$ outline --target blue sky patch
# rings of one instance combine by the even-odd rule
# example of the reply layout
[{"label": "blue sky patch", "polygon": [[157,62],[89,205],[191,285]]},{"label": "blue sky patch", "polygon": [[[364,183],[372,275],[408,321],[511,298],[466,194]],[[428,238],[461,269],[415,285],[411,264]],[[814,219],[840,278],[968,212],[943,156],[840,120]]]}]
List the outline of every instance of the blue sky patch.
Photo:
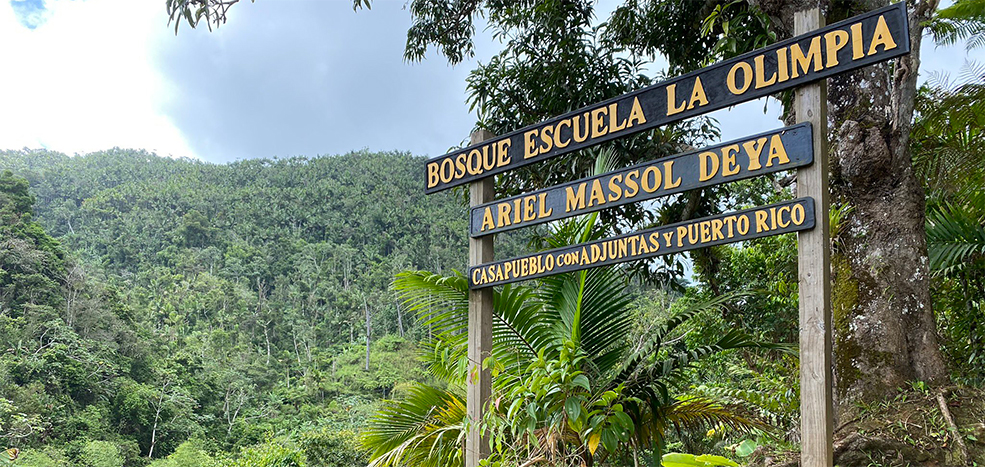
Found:
[{"label": "blue sky patch", "polygon": [[46,9],[44,0],[10,0],[12,8],[19,22],[24,26],[30,29],[34,29],[42,25],[48,18],[50,12]]}]

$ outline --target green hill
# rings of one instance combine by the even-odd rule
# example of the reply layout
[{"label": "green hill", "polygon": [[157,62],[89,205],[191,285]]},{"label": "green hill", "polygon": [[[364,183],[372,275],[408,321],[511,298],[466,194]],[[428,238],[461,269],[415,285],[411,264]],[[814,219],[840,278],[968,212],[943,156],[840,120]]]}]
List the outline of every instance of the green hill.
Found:
[{"label": "green hill", "polygon": [[[46,151],[0,151],[0,171],[9,170],[0,186],[2,207],[0,301],[0,362],[0,425],[9,444],[24,449],[23,465],[88,465],[95,456],[121,460],[126,465],[142,465],[175,452],[234,452],[274,435],[293,435],[308,457],[329,454],[356,459],[351,434],[376,403],[406,382],[426,379],[413,350],[415,340],[429,331],[401,308],[387,286],[396,272],[407,269],[461,270],[465,265],[467,246],[465,205],[451,193],[424,197],[421,181],[424,159],[401,153],[351,153],[343,156],[242,161],[224,165],[161,157],[142,151],[114,150],[73,157]],[[367,360],[366,333],[372,342]]]}]

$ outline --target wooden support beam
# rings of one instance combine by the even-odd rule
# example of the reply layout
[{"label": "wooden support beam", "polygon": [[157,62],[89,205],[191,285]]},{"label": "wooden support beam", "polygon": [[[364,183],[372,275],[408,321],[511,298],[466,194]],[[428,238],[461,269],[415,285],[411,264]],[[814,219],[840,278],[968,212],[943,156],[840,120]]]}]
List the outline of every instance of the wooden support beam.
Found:
[{"label": "wooden support beam", "polygon": [[[829,183],[827,109],[827,88],[826,79],[802,86],[795,91],[794,111],[798,122],[810,122],[813,127],[814,164],[797,171],[797,197],[814,197],[816,217],[815,229],[798,233],[800,378],[801,384],[801,467],[831,467],[833,463],[833,422],[832,334],[829,217]],[[819,8],[815,7],[794,13],[794,35],[804,34],[822,27],[824,19]]]},{"label": "wooden support beam", "polygon": [[[468,343],[469,373],[467,379],[467,419],[470,428],[467,434],[465,450],[465,467],[479,467],[480,461],[489,455],[488,439],[477,428],[482,419],[484,409],[491,394],[491,373],[487,370],[482,370],[482,361],[490,355],[492,343],[493,288],[469,290]],[[493,234],[482,237],[469,239],[469,267],[493,261],[494,257]],[[495,197],[494,177],[488,177],[469,184],[470,205],[474,206],[493,201]],[[495,137],[490,131],[479,130],[471,134],[471,146]]]}]

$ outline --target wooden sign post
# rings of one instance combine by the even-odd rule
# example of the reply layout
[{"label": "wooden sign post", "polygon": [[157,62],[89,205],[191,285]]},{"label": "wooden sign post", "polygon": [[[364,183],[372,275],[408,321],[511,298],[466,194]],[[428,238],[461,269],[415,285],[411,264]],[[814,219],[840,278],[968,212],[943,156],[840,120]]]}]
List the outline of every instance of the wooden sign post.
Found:
[{"label": "wooden sign post", "polygon": [[[470,184],[468,283],[469,287],[466,467],[477,467],[489,452],[488,440],[480,432],[483,415],[491,394],[491,375],[481,367],[492,348],[493,287],[519,281],[797,231],[798,239],[802,467],[829,467],[833,466],[832,333],[830,262],[826,78],[910,53],[906,7],[902,1],[825,27],[819,8],[795,12],[795,36],[755,51],[497,137],[483,130],[472,134],[470,146],[426,161],[424,174],[426,194]],[[789,89],[795,92],[794,112],[800,124],[496,201],[493,175],[694,116]],[[677,193],[791,169],[797,169],[797,199],[644,230],[498,261],[493,258],[493,234]]]},{"label": "wooden sign post", "polygon": [[[492,344],[493,288],[469,289],[468,322],[468,344],[467,409],[467,419],[468,429],[465,452],[465,467],[478,467],[481,460],[489,456],[489,446],[480,429],[484,407],[491,395],[491,373],[481,367],[483,360],[490,355]],[[493,261],[494,257],[493,235],[469,239],[469,266],[473,267]],[[493,201],[495,197],[494,178],[491,176],[469,183],[470,206],[476,206]],[[492,133],[485,130],[479,130],[471,134],[471,144],[474,145],[493,138]]]},{"label": "wooden sign post", "polygon": [[[795,89],[794,111],[798,122],[810,122],[814,130],[813,149],[815,160],[813,165],[799,168],[797,172],[797,196],[814,198],[816,214],[814,230],[798,231],[799,308],[799,325],[801,400],[801,467],[831,467],[833,463],[833,411],[832,392],[833,384],[831,359],[832,351],[832,320],[830,276],[829,211],[829,172],[827,134],[827,80],[821,80]],[[802,34],[821,28],[824,24],[820,9],[816,7],[808,10],[795,12],[794,35]]]}]

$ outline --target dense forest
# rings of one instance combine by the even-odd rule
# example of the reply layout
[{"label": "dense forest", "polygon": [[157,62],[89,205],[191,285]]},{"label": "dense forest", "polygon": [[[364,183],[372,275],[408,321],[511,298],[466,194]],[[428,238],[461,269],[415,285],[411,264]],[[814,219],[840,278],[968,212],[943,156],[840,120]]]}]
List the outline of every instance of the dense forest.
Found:
[{"label": "dense forest", "polygon": [[[10,448],[0,462],[32,467],[349,467],[461,466],[464,434],[477,421],[490,439],[490,467],[659,465],[671,467],[729,465],[793,466],[799,464],[798,293],[797,241],[791,234],[702,249],[683,255],[558,275],[496,288],[492,355],[481,363],[494,374],[493,396],[483,421],[465,417],[467,286],[462,274],[466,258],[465,192],[423,196],[423,158],[401,153],[368,153],[213,164],[123,148],[76,156],[28,149],[0,152],[0,446]],[[831,180],[831,225],[835,465],[979,465],[985,462],[985,135],[985,69],[970,62],[957,80],[939,76],[918,86],[920,44],[926,33],[941,45],[968,39],[968,51],[985,44],[985,1],[961,0],[941,11],[935,2],[910,2],[911,55],[828,79]],[[468,1],[412,0],[405,58],[420,61],[432,48],[453,65],[472,55],[476,21],[482,17],[504,48],[469,74],[466,95],[481,128],[499,134],[693,70],[790,36],[799,0],[622,2],[600,23],[592,0]],[[777,173],[496,237],[497,258],[789,199],[797,181],[788,173]],[[700,116],[496,177],[498,195],[510,195],[699,147],[720,139],[715,120]],[[220,26],[232,1],[167,1],[173,24]],[[880,2],[838,1],[824,11],[829,23],[869,10]],[[789,93],[777,95],[787,120],[795,119]],[[372,2],[353,0],[355,10]]]},{"label": "dense forest", "polygon": [[[351,465],[358,460],[353,435],[377,402],[405,383],[425,378],[414,343],[429,331],[404,310],[388,286],[397,272],[407,269],[462,270],[466,256],[465,210],[455,195],[425,197],[418,185],[424,159],[404,154],[352,154],[311,159],[253,160],[221,165],[159,157],[145,151],[114,150],[75,157],[44,151],[0,152],[0,214],[0,272],[0,432],[5,443],[24,450],[18,465],[139,465],[177,452],[235,452],[277,435],[291,434],[315,465]],[[276,442],[256,449],[280,450]]]}]

